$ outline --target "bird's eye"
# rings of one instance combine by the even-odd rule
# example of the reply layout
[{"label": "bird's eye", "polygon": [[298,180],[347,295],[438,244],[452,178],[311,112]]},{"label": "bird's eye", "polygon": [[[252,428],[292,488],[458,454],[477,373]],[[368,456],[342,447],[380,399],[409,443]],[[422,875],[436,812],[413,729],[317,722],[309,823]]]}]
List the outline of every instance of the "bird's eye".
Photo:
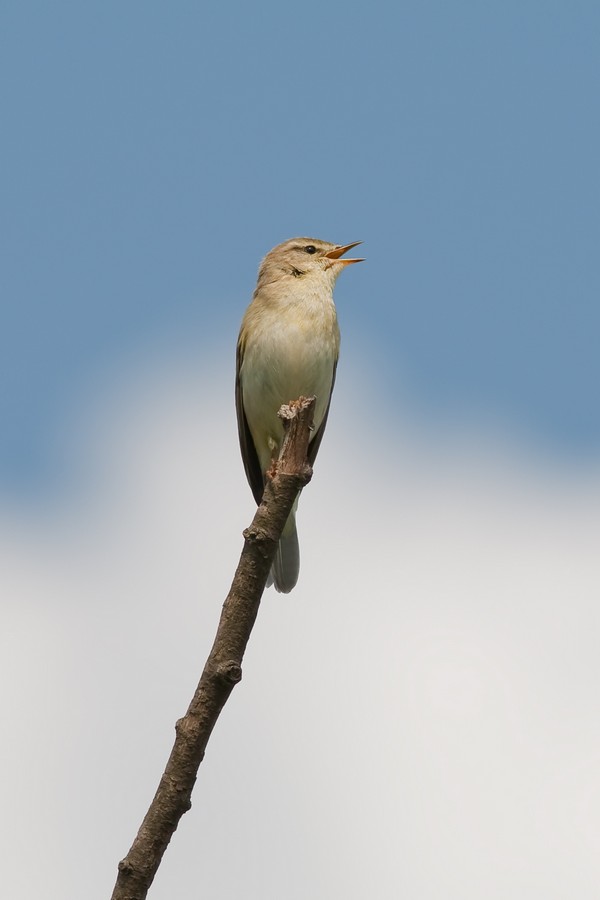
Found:
[{"label": "bird's eye", "polygon": [[306,252],[311,255],[316,253],[317,252],[317,248],[313,245],[309,245],[305,247],[305,252]]}]

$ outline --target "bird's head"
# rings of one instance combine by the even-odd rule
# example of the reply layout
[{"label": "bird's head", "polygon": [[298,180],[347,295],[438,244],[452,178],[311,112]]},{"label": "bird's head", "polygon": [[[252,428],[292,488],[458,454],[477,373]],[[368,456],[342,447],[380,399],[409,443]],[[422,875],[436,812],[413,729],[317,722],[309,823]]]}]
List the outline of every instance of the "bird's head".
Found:
[{"label": "bird's head", "polygon": [[349,265],[364,260],[357,258],[342,258],[345,253],[362,242],[356,242],[345,245],[339,245],[312,238],[293,238],[275,247],[264,257],[259,270],[258,287],[286,278],[295,278],[310,281],[315,279],[328,281],[332,286],[342,269]]}]

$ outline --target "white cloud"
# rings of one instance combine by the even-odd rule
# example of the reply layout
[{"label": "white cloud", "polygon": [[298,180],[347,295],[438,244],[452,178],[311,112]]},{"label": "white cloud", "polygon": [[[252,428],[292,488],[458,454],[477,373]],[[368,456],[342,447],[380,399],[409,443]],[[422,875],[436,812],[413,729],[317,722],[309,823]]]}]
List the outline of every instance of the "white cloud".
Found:
[{"label": "white cloud", "polygon": [[[267,591],[246,658],[243,677],[217,725],[195,789],[193,810],[183,818],[151,891],[153,899],[201,896],[393,898],[596,898],[600,868],[600,747],[598,621],[600,482],[593,473],[578,475],[471,438],[419,436],[404,423],[390,423],[361,390],[355,415],[348,374],[336,389],[336,405],[313,480],[301,502],[299,525],[303,560],[299,587],[287,598]],[[170,366],[142,372],[95,404],[74,446],[85,464],[79,488],[60,509],[47,509],[35,516],[8,509],[0,522],[4,625],[1,641],[1,689],[5,737],[0,751],[5,894],[14,899],[80,897],[83,882],[90,900],[110,896],[118,859],[125,854],[154,791],[172,742],[174,720],[185,711],[208,651],[253,508],[237,454],[230,372],[207,361],[203,369]]]}]

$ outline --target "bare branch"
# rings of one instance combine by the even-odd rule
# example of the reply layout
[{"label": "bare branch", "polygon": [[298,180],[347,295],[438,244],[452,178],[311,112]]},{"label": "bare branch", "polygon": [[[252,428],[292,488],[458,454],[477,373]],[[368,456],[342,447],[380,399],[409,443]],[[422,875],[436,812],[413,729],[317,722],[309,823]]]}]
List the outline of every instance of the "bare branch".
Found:
[{"label": "bare branch", "polygon": [[242,660],[258,611],[261,598],[280,536],[298,492],[310,479],[312,471],[306,460],[315,402],[315,397],[300,399],[282,407],[279,414],[284,423],[285,435],[278,461],[269,474],[262,501],[249,528],[244,531],[245,543],[229,593],[224,603],[215,640],[194,696],[184,717],[177,722],[175,742],[156,793],[130,850],[118,867],[118,876],[111,900],[144,900],[169,842],[183,814],[190,809],[192,791],[209,738],[220,713],[231,692],[242,676]]}]

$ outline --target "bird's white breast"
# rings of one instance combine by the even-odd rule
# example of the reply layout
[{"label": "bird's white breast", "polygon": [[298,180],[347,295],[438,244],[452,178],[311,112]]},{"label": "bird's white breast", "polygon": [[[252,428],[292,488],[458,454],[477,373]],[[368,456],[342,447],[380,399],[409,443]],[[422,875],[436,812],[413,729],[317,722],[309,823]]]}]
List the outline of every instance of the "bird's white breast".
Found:
[{"label": "bird's white breast", "polygon": [[273,447],[279,447],[283,432],[282,424],[277,415],[281,405],[301,396],[317,396],[314,424],[317,429],[324,418],[330,396],[339,345],[339,332],[331,290],[324,284],[321,289],[292,291],[284,298],[279,297],[276,303],[266,305],[249,319],[244,330],[244,353],[240,373],[244,409],[263,471],[269,466]]}]

